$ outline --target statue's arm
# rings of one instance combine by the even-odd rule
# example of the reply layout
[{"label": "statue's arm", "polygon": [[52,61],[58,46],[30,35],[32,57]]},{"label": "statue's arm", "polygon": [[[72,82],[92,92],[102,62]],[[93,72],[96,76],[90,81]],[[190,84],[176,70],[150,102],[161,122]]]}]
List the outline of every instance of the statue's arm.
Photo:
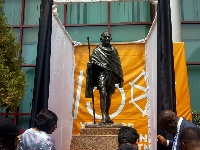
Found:
[{"label": "statue's arm", "polygon": [[92,65],[89,61],[87,64],[86,75],[86,81],[85,96],[87,98],[91,98],[92,96]]}]

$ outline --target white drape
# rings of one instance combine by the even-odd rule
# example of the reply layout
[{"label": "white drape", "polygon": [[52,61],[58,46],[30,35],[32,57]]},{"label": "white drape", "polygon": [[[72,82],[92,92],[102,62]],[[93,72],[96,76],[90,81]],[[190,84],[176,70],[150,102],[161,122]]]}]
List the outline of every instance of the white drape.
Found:
[{"label": "white drape", "polygon": [[146,60],[146,65],[147,71],[146,69],[147,77],[147,90],[148,114],[148,138],[149,150],[156,150],[157,148],[157,106],[157,24],[155,20],[154,20],[156,24],[154,24],[153,28],[145,46]]},{"label": "white drape", "polygon": [[58,20],[57,15],[52,15],[52,28],[51,45],[51,49],[50,72],[50,79],[48,108],[57,114],[58,118],[58,120],[57,129],[53,132],[52,136],[55,140],[56,144],[56,149],[61,150],[69,150],[72,136],[72,110],[74,83],[74,48],[72,44],[71,40],[59,19]]}]

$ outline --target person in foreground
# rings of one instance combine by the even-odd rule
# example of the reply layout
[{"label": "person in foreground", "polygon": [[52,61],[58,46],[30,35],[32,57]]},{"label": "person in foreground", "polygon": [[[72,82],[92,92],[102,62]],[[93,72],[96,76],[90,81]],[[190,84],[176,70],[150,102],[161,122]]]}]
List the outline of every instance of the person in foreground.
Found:
[{"label": "person in foreground", "polygon": [[136,129],[132,128],[133,127],[124,126],[120,128],[118,134],[118,142],[119,146],[118,150],[137,150],[138,148],[139,135]]},{"label": "person in foreground", "polygon": [[200,150],[200,129],[193,127],[188,127],[184,129],[183,129],[181,133],[180,134],[180,138],[181,150]]},{"label": "person in foreground", "polygon": [[18,129],[17,125],[15,125],[13,121],[9,119],[4,117],[0,117],[0,150],[16,150],[17,146],[17,143],[18,137],[20,133],[19,129]]},{"label": "person in foreground", "polygon": [[49,135],[47,134],[52,134],[55,129],[56,129],[58,120],[57,115],[53,112],[49,110],[44,109],[43,111],[42,109],[36,117],[34,123],[35,127],[33,128],[27,129],[22,135],[20,140],[20,144],[18,150],[33,150],[31,149],[37,150],[41,149],[42,150],[55,150],[55,142],[53,138]]},{"label": "person in foreground", "polygon": [[180,148],[180,143],[179,139],[181,131],[185,128],[188,127],[194,127],[198,128],[198,126],[197,126],[191,122],[181,117],[178,117],[175,112],[174,112],[170,110],[164,110],[159,114],[158,119],[158,123],[161,127],[163,130],[172,135],[173,135],[173,140],[169,140],[165,139],[162,135],[158,135],[157,138],[158,142],[166,146],[172,147],[172,150],[179,150]]},{"label": "person in foreground", "polygon": [[88,98],[92,98],[92,93],[94,86],[95,88],[96,86],[99,91],[100,95],[100,107],[102,115],[102,118],[98,125],[112,124],[114,123],[110,118],[109,114],[109,110],[111,105],[111,97],[115,92],[115,84],[119,84],[119,87],[122,88],[124,83],[122,67],[121,64],[117,49],[110,44],[111,39],[111,34],[106,31],[101,34],[101,38],[100,39],[102,43],[94,49],[90,58],[90,62],[87,63],[87,69],[86,86],[85,97]]}]

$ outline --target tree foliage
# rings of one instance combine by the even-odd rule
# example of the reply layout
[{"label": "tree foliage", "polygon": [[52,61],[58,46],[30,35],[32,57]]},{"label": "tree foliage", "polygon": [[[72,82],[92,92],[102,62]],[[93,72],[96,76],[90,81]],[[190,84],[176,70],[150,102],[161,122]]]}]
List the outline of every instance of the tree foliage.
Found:
[{"label": "tree foliage", "polygon": [[196,110],[198,111],[192,111],[193,120],[193,124],[194,123],[198,126],[200,127],[200,110]]},{"label": "tree foliage", "polygon": [[9,25],[5,16],[2,9],[3,4],[2,0],[0,0],[0,107],[5,107],[9,109],[9,110],[13,110],[17,107],[24,96],[25,92],[26,84],[26,77],[25,73],[21,70],[20,65],[21,61],[21,57],[19,57],[20,45],[15,41],[15,37],[12,29]]}]

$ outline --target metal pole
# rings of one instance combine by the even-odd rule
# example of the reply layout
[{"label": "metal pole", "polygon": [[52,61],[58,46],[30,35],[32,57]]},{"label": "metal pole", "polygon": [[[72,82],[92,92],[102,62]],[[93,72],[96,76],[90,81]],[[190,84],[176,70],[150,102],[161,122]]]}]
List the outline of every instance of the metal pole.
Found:
[{"label": "metal pole", "polygon": [[[93,87],[94,89],[93,84],[93,80],[92,73],[92,67],[91,69],[91,77],[92,79],[91,79],[92,93],[92,100],[93,110],[94,124],[96,124],[95,119],[95,114],[94,101]],[[90,46],[89,37],[87,37],[88,44],[89,56],[89,61],[91,61],[90,54]]]}]

